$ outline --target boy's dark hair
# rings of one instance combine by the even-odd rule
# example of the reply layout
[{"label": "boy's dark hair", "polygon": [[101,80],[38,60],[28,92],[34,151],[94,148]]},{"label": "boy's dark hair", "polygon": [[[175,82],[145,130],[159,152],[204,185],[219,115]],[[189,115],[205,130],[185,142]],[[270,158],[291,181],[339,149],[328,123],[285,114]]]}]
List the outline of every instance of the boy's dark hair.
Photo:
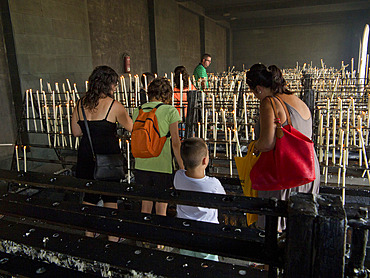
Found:
[{"label": "boy's dark hair", "polygon": [[169,104],[171,103],[172,99],[172,88],[168,79],[164,78],[157,78],[152,81],[148,87],[148,92],[147,92],[149,100],[151,101],[154,99],[156,99],[164,103]]},{"label": "boy's dark hair", "polygon": [[207,153],[208,149],[206,144],[204,140],[200,138],[194,137],[190,138],[188,138],[183,141],[181,145],[180,151],[181,157],[186,168],[188,169],[192,169],[200,165],[202,161],[203,158],[207,156]]}]

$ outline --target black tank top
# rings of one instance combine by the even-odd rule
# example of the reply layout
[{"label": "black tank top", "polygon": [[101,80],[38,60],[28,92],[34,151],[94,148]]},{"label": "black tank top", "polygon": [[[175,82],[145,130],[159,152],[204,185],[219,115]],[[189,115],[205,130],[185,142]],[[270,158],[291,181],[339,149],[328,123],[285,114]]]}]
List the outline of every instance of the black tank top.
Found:
[{"label": "black tank top", "polygon": [[[117,136],[116,123],[111,122],[106,120],[109,114],[114,102],[114,98],[111,104],[104,119],[100,120],[88,120],[89,129],[95,153],[100,154],[115,154],[120,153],[119,145],[119,141]],[[92,150],[91,149],[84,122],[84,120],[79,117],[80,101],[77,105],[78,116],[79,118],[78,123],[83,133],[80,143],[78,151],[77,163],[76,170],[76,177],[81,178],[89,179],[93,179],[94,168],[95,164],[93,160]]]}]

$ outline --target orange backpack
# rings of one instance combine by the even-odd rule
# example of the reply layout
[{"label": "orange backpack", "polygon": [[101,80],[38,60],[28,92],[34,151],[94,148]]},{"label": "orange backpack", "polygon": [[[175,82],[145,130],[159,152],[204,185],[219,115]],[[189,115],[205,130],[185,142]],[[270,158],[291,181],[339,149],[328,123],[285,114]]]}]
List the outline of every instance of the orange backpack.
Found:
[{"label": "orange backpack", "polygon": [[135,121],[133,126],[133,130],[131,136],[131,149],[132,153],[135,158],[148,158],[155,157],[159,156],[167,139],[170,135],[169,132],[166,136],[160,137],[158,122],[155,112],[164,103],[160,103],[149,112],[144,112],[141,106],[139,108],[139,114]]}]

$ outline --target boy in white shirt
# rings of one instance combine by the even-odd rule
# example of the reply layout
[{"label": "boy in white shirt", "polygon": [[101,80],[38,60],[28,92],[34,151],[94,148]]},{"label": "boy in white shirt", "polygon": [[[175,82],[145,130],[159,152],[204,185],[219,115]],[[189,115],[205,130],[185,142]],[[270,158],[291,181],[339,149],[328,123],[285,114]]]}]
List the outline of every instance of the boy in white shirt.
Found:
[{"label": "boy in white shirt", "polygon": [[[184,140],[181,145],[180,153],[186,170],[178,170],[175,175],[174,181],[174,185],[176,189],[182,190],[202,192],[218,194],[226,194],[224,189],[219,180],[214,177],[205,176],[205,170],[209,162],[208,148],[203,139],[192,137]],[[209,208],[181,205],[177,205],[177,217],[187,219],[214,223],[218,224],[218,210]],[[199,253],[190,251],[180,250],[180,254],[190,255],[213,260],[218,260],[217,256],[203,253]]]}]

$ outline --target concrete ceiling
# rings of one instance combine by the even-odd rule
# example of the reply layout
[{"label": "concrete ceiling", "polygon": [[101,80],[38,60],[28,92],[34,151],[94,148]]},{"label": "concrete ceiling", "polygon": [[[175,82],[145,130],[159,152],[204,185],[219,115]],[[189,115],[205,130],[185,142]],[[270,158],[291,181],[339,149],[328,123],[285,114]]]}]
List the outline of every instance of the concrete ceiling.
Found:
[{"label": "concrete ceiling", "polygon": [[[191,0],[203,9],[205,16],[209,17],[217,21],[225,21],[229,23],[232,29],[249,28],[298,24],[308,24],[324,22],[337,22],[364,17],[368,18],[370,13],[370,0],[300,0],[240,0]],[[185,0],[178,0],[178,2],[190,2]]]}]

